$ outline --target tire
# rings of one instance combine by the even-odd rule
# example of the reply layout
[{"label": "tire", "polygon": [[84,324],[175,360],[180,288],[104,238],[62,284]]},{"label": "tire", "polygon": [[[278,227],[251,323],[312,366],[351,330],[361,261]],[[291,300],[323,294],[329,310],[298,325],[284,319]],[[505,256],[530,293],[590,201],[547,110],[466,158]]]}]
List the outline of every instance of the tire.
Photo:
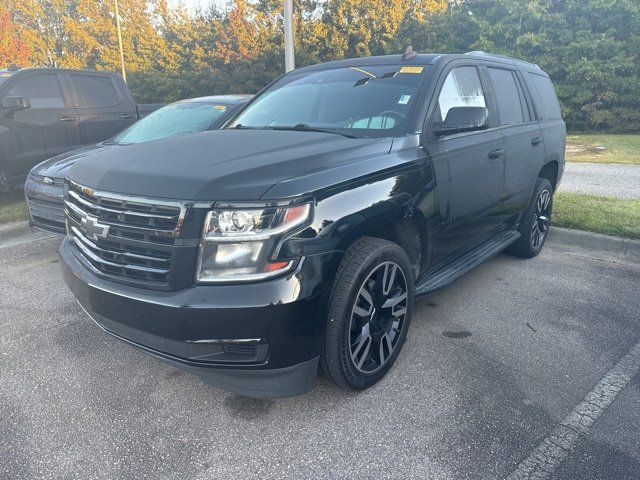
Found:
[{"label": "tire", "polygon": [[329,300],[327,320],[320,363],[322,374],[344,390],[359,390],[366,389],[380,380],[393,365],[404,343],[411,319],[414,293],[414,280],[410,261],[404,250],[395,243],[377,238],[363,237],[348,250],[338,269]]},{"label": "tire", "polygon": [[524,214],[518,230],[522,234],[518,240],[508,247],[507,251],[516,256],[523,258],[532,258],[539,254],[543,247],[548,235],[552,215],[553,197],[553,189],[549,180],[544,178],[538,178],[536,181],[531,201]]}]

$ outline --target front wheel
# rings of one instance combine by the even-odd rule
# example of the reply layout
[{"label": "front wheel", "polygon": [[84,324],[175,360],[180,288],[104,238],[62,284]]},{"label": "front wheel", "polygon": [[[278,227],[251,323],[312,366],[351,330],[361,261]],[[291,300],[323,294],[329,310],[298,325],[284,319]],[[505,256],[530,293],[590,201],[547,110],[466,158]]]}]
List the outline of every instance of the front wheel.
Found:
[{"label": "front wheel", "polygon": [[547,238],[551,222],[553,199],[553,189],[549,180],[542,178],[537,178],[533,196],[520,224],[519,230],[521,237],[507,249],[510,253],[523,258],[530,258],[534,257],[540,253]]},{"label": "front wheel", "polygon": [[393,365],[403,345],[411,319],[414,290],[414,282],[411,264],[404,250],[393,242],[376,238],[364,237],[354,244],[346,254],[338,270],[329,302],[328,315],[321,361],[321,369],[325,376],[344,389],[365,389],[380,380]]}]

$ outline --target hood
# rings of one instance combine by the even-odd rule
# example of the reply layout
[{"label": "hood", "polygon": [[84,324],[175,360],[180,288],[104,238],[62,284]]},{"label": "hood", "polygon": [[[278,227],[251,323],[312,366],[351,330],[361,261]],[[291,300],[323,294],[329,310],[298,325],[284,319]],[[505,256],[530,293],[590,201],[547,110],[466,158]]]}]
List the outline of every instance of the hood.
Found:
[{"label": "hood", "polygon": [[98,190],[124,194],[197,201],[230,200],[258,200],[271,187],[277,183],[334,168],[375,156],[388,154],[392,143],[391,139],[353,139],[333,134],[314,132],[263,130],[219,130],[199,133],[130,146],[125,149],[105,149],[91,154],[90,158],[81,159],[70,170],[67,177],[81,184]]},{"label": "hood", "polygon": [[95,144],[76,149],[50,158],[40,163],[31,169],[30,174],[45,176],[54,179],[64,179],[69,169],[74,163],[83,158],[96,152],[117,147],[114,145]]}]

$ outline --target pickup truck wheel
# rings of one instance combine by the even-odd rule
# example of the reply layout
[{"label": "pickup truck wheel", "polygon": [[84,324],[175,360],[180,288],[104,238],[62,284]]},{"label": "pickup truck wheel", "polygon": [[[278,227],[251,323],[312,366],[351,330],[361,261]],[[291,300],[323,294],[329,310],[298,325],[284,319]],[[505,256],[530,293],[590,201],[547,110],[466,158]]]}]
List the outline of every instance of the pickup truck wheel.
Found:
[{"label": "pickup truck wheel", "polygon": [[526,211],[520,224],[519,230],[521,237],[508,248],[508,252],[523,258],[531,258],[536,256],[542,249],[548,235],[552,215],[553,193],[553,189],[549,180],[542,178],[537,178],[531,202]]},{"label": "pickup truck wheel", "polygon": [[365,389],[379,381],[393,365],[403,345],[411,319],[414,290],[414,281],[410,261],[403,249],[393,242],[376,238],[364,237],[354,244],[347,252],[338,269],[329,302],[328,316],[322,354],[320,360],[322,373],[341,388],[354,390]]}]

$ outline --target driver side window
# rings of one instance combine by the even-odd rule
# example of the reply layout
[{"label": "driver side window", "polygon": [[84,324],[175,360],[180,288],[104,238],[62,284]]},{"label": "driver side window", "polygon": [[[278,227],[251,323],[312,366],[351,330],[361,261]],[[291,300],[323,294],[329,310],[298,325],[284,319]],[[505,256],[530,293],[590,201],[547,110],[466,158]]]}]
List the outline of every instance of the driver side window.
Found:
[{"label": "driver side window", "polygon": [[435,126],[446,124],[447,116],[452,108],[472,107],[481,108],[486,108],[486,103],[484,94],[478,73],[476,67],[469,66],[454,68],[448,75],[442,87],[438,100],[438,104],[434,122]]}]

